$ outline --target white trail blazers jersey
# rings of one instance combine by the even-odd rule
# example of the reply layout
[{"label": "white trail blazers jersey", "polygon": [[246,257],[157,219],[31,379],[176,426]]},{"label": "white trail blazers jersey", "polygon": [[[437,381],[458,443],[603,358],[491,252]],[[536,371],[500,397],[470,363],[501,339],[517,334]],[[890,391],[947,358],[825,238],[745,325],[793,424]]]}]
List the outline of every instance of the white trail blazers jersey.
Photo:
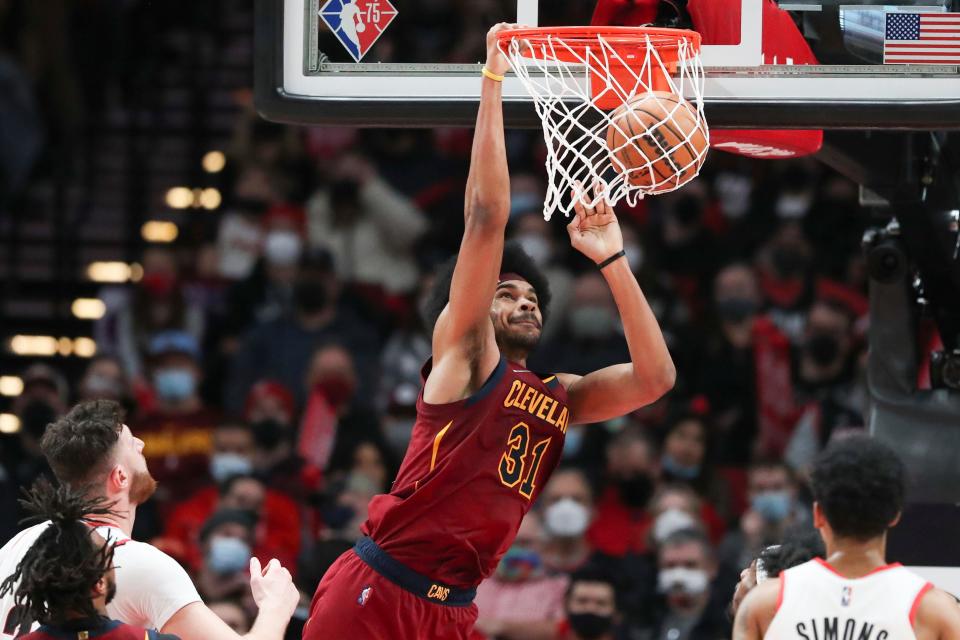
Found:
[{"label": "white trail blazers jersey", "polygon": [[932,587],[930,583],[899,564],[887,565],[857,579],[845,578],[823,560],[816,559],[784,571],[780,577],[780,594],[776,613],[764,637],[769,640],[916,640],[913,623],[921,597]]}]

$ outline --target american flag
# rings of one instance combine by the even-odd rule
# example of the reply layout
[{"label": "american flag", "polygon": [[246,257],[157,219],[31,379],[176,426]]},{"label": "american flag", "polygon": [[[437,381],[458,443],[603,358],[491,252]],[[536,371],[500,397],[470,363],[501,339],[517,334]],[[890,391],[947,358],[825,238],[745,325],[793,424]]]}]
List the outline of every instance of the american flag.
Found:
[{"label": "american flag", "polygon": [[941,64],[960,63],[960,13],[887,13],[884,46],[884,64]]}]

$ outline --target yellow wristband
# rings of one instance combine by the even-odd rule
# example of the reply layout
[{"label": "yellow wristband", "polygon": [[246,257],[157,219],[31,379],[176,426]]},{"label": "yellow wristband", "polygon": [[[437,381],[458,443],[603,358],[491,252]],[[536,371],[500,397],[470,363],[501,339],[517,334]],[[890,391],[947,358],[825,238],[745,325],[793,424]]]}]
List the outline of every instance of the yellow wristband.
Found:
[{"label": "yellow wristband", "polygon": [[502,82],[506,76],[498,75],[492,72],[485,67],[483,67],[481,71],[482,75],[494,81],[498,82]]}]

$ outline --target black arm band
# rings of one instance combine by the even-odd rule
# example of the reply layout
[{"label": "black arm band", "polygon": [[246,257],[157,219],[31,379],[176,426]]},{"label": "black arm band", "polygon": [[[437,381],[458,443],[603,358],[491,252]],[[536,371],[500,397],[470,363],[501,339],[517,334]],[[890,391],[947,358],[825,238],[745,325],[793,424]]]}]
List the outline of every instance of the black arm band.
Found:
[{"label": "black arm band", "polygon": [[625,256],[626,254],[624,250],[619,251],[608,258],[599,263],[598,264],[598,268],[601,270],[610,264],[614,262],[620,258]]}]

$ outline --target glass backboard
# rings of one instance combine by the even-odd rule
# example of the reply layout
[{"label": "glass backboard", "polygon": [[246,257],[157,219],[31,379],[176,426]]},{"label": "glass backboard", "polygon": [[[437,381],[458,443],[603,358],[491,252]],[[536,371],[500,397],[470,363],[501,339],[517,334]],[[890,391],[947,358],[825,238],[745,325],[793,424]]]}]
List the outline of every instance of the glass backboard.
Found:
[{"label": "glass backboard", "polygon": [[[589,24],[595,7],[595,0],[257,0],[256,100],[259,111],[268,119],[296,123],[402,126],[470,125],[475,118],[486,29],[500,20],[539,26]],[[767,0],[715,0],[728,4],[732,14],[740,13],[739,42],[703,46],[702,59],[707,70],[705,96],[707,118],[714,128],[804,128],[945,130],[960,126],[960,48],[930,48],[924,64],[883,64],[888,15],[936,15],[959,9],[952,0],[920,0],[889,5],[874,2],[780,1],[780,7],[789,11],[821,63],[816,65],[763,64],[761,5]],[[508,126],[535,127],[540,125],[529,99],[516,78],[508,77],[504,85],[505,113]]]}]

